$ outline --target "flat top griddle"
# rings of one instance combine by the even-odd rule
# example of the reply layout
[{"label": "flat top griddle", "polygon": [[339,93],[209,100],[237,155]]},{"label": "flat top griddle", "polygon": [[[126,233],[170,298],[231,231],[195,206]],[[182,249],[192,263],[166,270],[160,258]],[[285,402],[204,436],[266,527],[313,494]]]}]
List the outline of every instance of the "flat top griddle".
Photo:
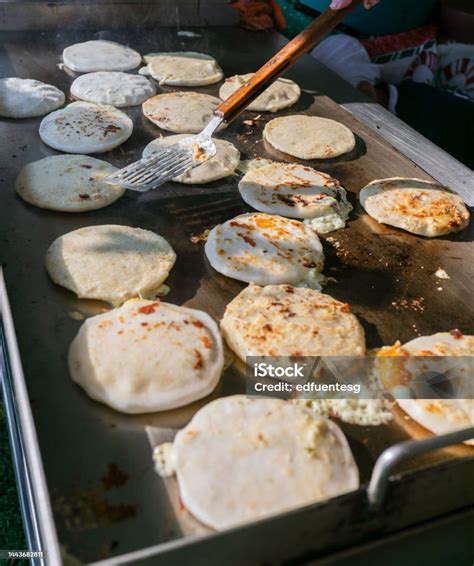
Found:
[{"label": "flat top griddle", "polygon": [[[163,484],[153,470],[150,446],[145,433],[146,425],[177,428],[184,425],[209,398],[182,409],[156,415],[124,416],[90,400],[68,377],[67,350],[81,323],[70,313],[95,314],[108,306],[94,301],[81,301],[49,280],[44,267],[44,254],[56,237],[87,225],[120,224],[152,230],[164,236],[177,252],[177,261],[166,283],[172,288],[165,301],[203,309],[219,320],[226,305],[245,285],[216,273],[205,260],[202,245],[192,244],[189,237],[249,209],[239,196],[236,176],[196,187],[170,183],[158,190],[143,194],[129,193],[106,209],[78,214],[57,213],[29,206],[16,196],[13,183],[22,165],[57,152],[42,143],[37,133],[40,119],[2,120],[0,182],[0,249],[11,306],[59,540],[67,551],[85,561],[97,560],[180,538],[181,532]],[[471,242],[473,226],[461,233],[431,240],[379,224],[364,213],[355,197],[362,186],[376,178],[401,176],[431,179],[428,174],[327,97],[315,63],[307,56],[287,74],[304,89],[298,105],[276,114],[247,112],[245,118],[256,119],[251,127],[238,120],[218,136],[233,142],[245,158],[260,157],[289,160],[262,143],[261,135],[265,122],[274,117],[300,112],[338,119],[354,131],[358,140],[354,151],[338,159],[305,162],[341,180],[354,207],[347,228],[322,237],[326,259],[324,273],[338,280],[325,286],[325,292],[350,305],[364,327],[369,348],[456,328],[467,334],[474,334],[473,305],[469,298],[474,272]],[[143,54],[154,51],[192,50],[211,54],[220,62],[226,76],[254,71],[275,51],[280,41],[274,34],[245,32],[235,28],[202,28],[199,37],[182,39],[174,29],[158,29],[152,34],[118,32],[99,36],[128,44]],[[64,46],[92,38],[90,34],[58,32],[41,34],[5,34],[0,53],[1,75],[38,79],[55,85],[67,93],[74,77],[58,66]],[[360,469],[362,482],[368,481],[375,459],[389,445],[425,433],[399,413],[392,424],[374,428],[343,425]],[[132,138],[114,151],[96,156],[120,167],[140,157],[143,147],[161,132],[143,116],[140,107],[124,109],[136,125]],[[468,447],[458,447],[408,461],[402,469],[410,471],[473,455]],[[233,367],[226,372],[212,397],[245,391],[243,376]],[[451,277],[446,281],[438,280],[433,273],[441,266]],[[191,90],[217,95],[219,85]]]}]

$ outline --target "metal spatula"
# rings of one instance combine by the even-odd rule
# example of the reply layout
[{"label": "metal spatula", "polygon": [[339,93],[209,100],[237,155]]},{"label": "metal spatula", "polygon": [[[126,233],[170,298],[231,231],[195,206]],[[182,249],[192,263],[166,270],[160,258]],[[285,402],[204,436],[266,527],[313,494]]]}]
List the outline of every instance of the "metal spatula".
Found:
[{"label": "metal spatula", "polygon": [[329,32],[351,11],[363,0],[355,0],[346,9],[335,11],[328,8],[311,24],[278,52],[232,95],[217,107],[211,120],[200,134],[191,136],[148,157],[133,163],[105,178],[106,182],[129,189],[142,192],[155,188],[172,179],[201,164],[216,153],[216,147],[212,140],[213,135],[222,122],[230,123],[257,97],[271,84],[316,44],[323,37]]}]

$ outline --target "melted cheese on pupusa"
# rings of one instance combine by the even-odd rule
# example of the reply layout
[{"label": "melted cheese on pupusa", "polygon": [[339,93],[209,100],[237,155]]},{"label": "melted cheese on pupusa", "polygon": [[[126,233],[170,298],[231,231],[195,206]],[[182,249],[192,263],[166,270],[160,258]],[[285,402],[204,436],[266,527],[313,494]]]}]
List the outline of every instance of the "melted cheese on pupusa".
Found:
[{"label": "melted cheese on pupusa", "polygon": [[458,232],[466,228],[469,223],[470,215],[461,197],[436,183],[424,180],[394,177],[380,180],[374,180],[363,188],[359,194],[360,202],[369,215],[379,222],[397,227],[413,233],[428,237],[436,237],[452,232]]},{"label": "melted cheese on pupusa", "polygon": [[352,207],[347,201],[346,193],[337,180],[324,173],[303,165],[274,162],[248,171],[239,183],[239,190],[244,201],[257,210],[267,213],[280,215],[293,218],[304,219],[306,224],[318,232],[325,233],[345,226],[345,222]]},{"label": "melted cheese on pupusa", "polygon": [[334,417],[339,419],[346,423],[364,426],[375,426],[387,423],[392,420],[393,416],[390,410],[390,402],[380,399],[317,399],[309,402],[312,409],[321,416]]}]

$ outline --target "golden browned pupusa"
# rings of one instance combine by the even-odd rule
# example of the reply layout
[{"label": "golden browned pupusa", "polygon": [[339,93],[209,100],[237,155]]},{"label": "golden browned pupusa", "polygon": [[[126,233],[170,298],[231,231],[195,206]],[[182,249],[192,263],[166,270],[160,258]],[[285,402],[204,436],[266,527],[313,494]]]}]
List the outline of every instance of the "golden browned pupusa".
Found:
[{"label": "golden browned pupusa", "polygon": [[239,183],[239,190],[242,197],[250,206],[262,212],[300,219],[305,219],[306,223],[317,232],[325,233],[345,226],[345,222],[352,207],[347,201],[346,192],[337,179],[304,165],[273,162],[259,167],[253,168],[246,173]]},{"label": "golden browned pupusa", "polygon": [[348,305],[320,292],[307,288],[299,288],[288,285],[269,285],[264,287],[250,285],[228,304],[221,323],[221,329],[226,342],[244,363],[247,356],[360,356],[365,354],[365,341],[364,332],[356,317],[350,313]]},{"label": "golden browned pupusa", "polygon": [[[299,86],[294,81],[287,79],[279,78],[271,85],[248,106],[246,110],[261,112],[266,111],[275,112],[293,105],[299,100],[301,91]],[[226,100],[252,77],[253,73],[242,75],[236,75],[225,80],[219,91],[219,96],[222,100]]]},{"label": "golden browned pupusa", "polygon": [[143,105],[143,112],[146,117],[159,127],[165,130],[177,133],[197,133],[201,132],[213,116],[214,111],[220,103],[220,100],[212,96],[206,94],[191,92],[173,92],[171,93],[159,94],[147,100]]},{"label": "golden browned pupusa", "polygon": [[435,182],[414,179],[400,178],[396,177],[372,182],[362,189],[359,196],[362,205],[370,216],[380,222],[394,226],[422,236],[432,237],[441,236],[451,232],[458,232],[467,227],[470,217],[469,213],[461,197]]},{"label": "golden browned pupusa", "polygon": [[149,74],[162,85],[185,86],[202,86],[212,84],[221,80],[223,76],[222,70],[212,56],[200,53],[192,52],[174,52],[170,53],[150,53],[144,57],[148,66],[140,70],[141,74]]},{"label": "golden browned pupusa", "polygon": [[309,281],[314,273],[322,271],[323,261],[323,251],[318,236],[301,222],[284,218],[280,216],[260,213],[249,213],[240,215],[212,229],[209,234],[205,246],[206,255],[213,268],[225,275],[239,280],[263,285],[285,283],[294,284]]},{"label": "golden browned pupusa", "polygon": [[[384,348],[379,352],[376,368],[381,382],[387,390],[396,390],[401,385],[409,385],[422,371],[429,374],[430,371],[443,374],[449,377],[456,388],[454,399],[397,399],[399,406],[416,422],[435,434],[443,434],[474,425],[474,401],[472,397],[472,357],[474,353],[474,336],[464,335],[457,329],[450,332],[439,333],[429,336],[421,336],[403,345],[398,342],[393,346]],[[395,364],[390,360],[390,356],[397,356]],[[457,363],[452,357],[461,357]],[[434,357],[432,365],[430,363],[430,357]],[[418,358],[422,357],[421,366]],[[474,444],[471,439],[467,444]]]},{"label": "golden browned pupusa", "polygon": [[294,115],[276,118],[266,124],[263,134],[264,139],[274,148],[287,154],[302,159],[324,159],[336,157],[353,150],[355,146],[355,137],[351,130],[342,124],[334,120],[320,117],[300,115]]}]

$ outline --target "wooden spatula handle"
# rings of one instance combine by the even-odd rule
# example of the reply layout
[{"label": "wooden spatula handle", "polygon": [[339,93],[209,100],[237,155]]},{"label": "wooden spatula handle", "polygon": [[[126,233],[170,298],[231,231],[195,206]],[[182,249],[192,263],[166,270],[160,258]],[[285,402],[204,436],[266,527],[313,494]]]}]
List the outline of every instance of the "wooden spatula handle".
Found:
[{"label": "wooden spatula handle", "polygon": [[328,33],[334,29],[346,15],[362,2],[362,0],[354,0],[349,6],[341,10],[336,11],[329,8],[322,13],[319,17],[287,44],[255,73],[248,81],[226,100],[220,104],[215,111],[216,115],[222,116],[225,122],[229,122],[234,119],[259,95],[272,83],[305,54],[320,40]]}]

